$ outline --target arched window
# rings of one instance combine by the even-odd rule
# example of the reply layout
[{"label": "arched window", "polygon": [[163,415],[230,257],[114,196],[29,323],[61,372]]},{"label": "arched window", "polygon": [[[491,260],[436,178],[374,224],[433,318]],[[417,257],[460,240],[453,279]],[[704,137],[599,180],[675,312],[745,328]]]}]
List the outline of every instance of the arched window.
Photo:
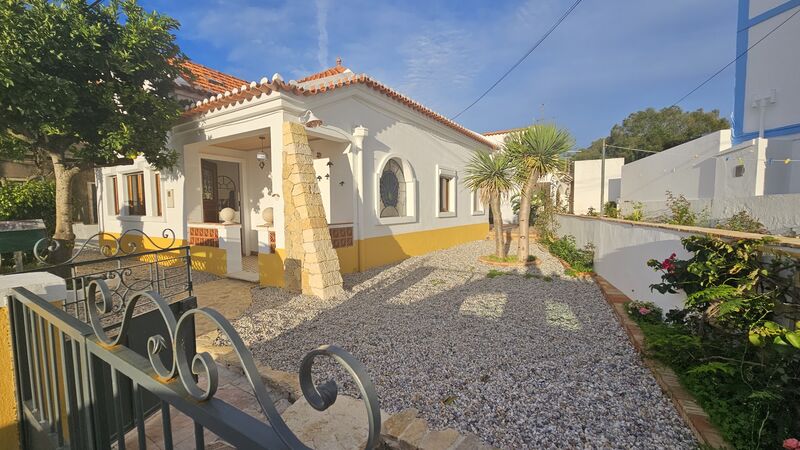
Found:
[{"label": "arched window", "polygon": [[379,192],[380,198],[379,213],[379,217],[383,218],[390,217],[403,217],[407,215],[407,193],[406,178],[402,166],[398,160],[393,158],[386,163],[380,177],[380,188]]}]

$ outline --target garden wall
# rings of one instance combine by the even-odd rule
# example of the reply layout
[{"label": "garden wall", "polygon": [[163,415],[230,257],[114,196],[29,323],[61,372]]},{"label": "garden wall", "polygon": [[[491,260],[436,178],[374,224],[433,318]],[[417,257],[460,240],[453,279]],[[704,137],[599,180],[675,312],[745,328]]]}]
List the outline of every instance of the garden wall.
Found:
[{"label": "garden wall", "polygon": [[[559,225],[558,236],[573,235],[578,245],[583,246],[590,243],[595,246],[594,270],[631,299],[653,301],[665,310],[681,307],[685,298],[683,294],[664,295],[650,290],[649,285],[660,282],[660,274],[645,265],[650,258],[662,260],[674,253],[681,259],[685,259],[690,255],[682,247],[679,239],[692,235],[713,235],[725,238],[737,239],[746,238],[759,238],[763,235],[706,228],[637,222],[615,219],[570,215],[557,215]],[[781,249],[795,253],[800,253],[800,239],[777,237]]]}]

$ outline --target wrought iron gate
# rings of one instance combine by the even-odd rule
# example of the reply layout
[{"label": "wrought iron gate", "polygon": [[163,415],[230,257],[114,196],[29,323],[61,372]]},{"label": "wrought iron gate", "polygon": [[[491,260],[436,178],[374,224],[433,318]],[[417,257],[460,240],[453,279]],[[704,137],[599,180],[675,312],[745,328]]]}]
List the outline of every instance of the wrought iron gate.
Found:
[{"label": "wrought iron gate", "polygon": [[[157,400],[162,421],[164,448],[171,449],[175,443],[170,425],[170,406],[191,418],[194,424],[194,443],[196,448],[204,448],[204,428],[237,448],[308,448],[292,433],[275,408],[248,349],[228,321],[213,309],[203,308],[188,310],[177,321],[164,299],[155,292],[140,292],[133,296],[125,308],[125,319],[115,336],[96,326],[99,313],[106,311],[108,288],[103,280],[94,280],[89,285],[89,306],[93,326],[86,324],[24,288],[16,288],[9,300],[20,412],[23,425],[23,449],[67,448],[76,449],[94,449],[125,448],[125,434],[129,427],[135,427],[140,450],[146,448],[144,396],[150,395]],[[193,329],[187,325],[196,314],[210,319],[229,340],[239,357],[248,380],[268,422],[258,420],[220,399],[214,397],[219,381],[215,362],[208,353],[193,354],[185,348],[193,338]],[[321,355],[331,356],[349,372],[360,392],[367,412],[369,432],[366,448],[374,448],[380,433],[380,411],[374,387],[364,367],[347,352],[335,346],[323,346],[306,355],[301,364],[299,376],[304,397],[315,409],[324,410],[335,402],[338,390],[335,382],[327,381],[319,385],[313,384],[311,372],[315,357]],[[148,337],[147,358],[121,344],[129,332],[129,316],[139,301],[155,303],[168,331],[167,336],[158,334]],[[134,405],[132,418],[119,413],[127,401]],[[110,389],[101,382],[103,370],[110,375]],[[130,398],[120,394],[125,386],[130,386]]]},{"label": "wrought iron gate", "polygon": [[[68,287],[73,296],[61,309],[23,288],[16,289],[8,299],[23,444],[26,449],[68,448],[75,449],[124,449],[126,438],[135,429],[139,449],[145,449],[147,440],[146,418],[153,414],[161,414],[163,447],[170,450],[174,445],[171,424],[171,407],[188,417],[194,422],[194,447],[203,449],[205,428],[237,448],[307,448],[291,431],[276,410],[248,349],[229,322],[213,309],[196,307],[196,299],[192,296],[191,259],[188,247],[167,247],[148,252],[125,251],[121,235],[114,247],[100,248],[104,258],[88,261],[77,261],[85,246],[63,266],[89,267],[101,261],[112,266],[82,273],[74,267],[69,267]],[[197,315],[210,319],[235,350],[267,422],[255,418],[214,396],[219,382],[216,363],[208,353],[196,353],[194,342],[194,320]],[[331,357],[347,370],[361,394],[367,412],[369,431],[367,448],[375,447],[380,433],[380,411],[375,389],[365,369],[352,355],[335,346],[322,346],[306,355],[301,363],[299,377],[304,397],[315,408],[323,411],[335,402],[338,390],[336,383],[330,380],[315,386],[311,373],[315,358],[322,355]],[[179,260],[186,275],[179,289],[168,290],[165,282],[172,276],[162,265],[177,266],[169,258]],[[151,276],[131,283],[125,279],[143,266]],[[36,256],[40,258],[41,247],[37,245]],[[147,305],[151,311],[140,314]]]}]

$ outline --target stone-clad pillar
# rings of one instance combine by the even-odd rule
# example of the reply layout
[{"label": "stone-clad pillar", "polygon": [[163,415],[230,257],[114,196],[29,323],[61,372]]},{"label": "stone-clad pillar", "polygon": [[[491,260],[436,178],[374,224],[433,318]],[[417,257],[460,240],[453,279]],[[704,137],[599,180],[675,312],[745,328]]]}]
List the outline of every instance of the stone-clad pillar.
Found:
[{"label": "stone-clad pillar", "polygon": [[333,248],[313,165],[313,159],[304,126],[293,122],[283,122],[283,189],[286,241],[286,257],[284,265],[285,289],[295,292],[301,292],[323,298],[330,298],[343,293],[342,280],[337,253]]}]

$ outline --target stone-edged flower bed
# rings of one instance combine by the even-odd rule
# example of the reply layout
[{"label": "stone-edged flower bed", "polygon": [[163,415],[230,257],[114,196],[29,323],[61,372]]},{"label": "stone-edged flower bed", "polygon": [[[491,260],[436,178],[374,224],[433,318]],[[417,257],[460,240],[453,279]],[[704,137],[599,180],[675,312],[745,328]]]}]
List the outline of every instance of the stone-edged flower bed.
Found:
[{"label": "stone-edged flower bed", "polygon": [[511,256],[501,259],[494,255],[483,255],[478,258],[480,262],[489,265],[499,267],[519,267],[538,266],[538,261],[535,256],[531,255],[526,262],[519,262],[515,256]]}]

